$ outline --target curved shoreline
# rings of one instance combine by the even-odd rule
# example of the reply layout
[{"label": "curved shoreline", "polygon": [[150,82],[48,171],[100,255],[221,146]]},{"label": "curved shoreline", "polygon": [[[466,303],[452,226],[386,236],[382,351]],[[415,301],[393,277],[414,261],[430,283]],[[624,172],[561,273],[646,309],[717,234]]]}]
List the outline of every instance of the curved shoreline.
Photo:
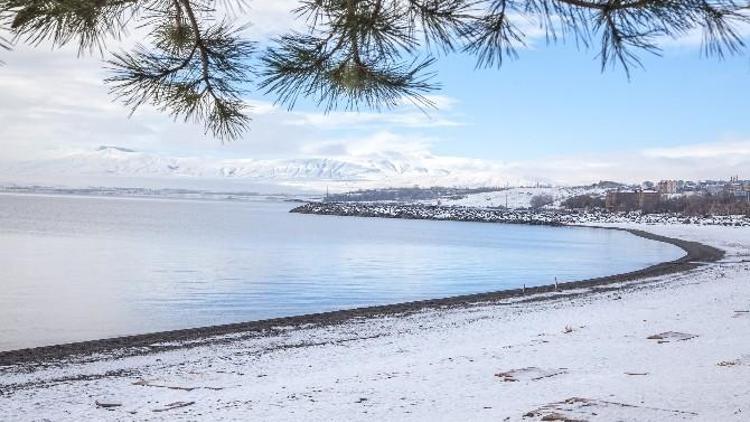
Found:
[{"label": "curved shoreline", "polygon": [[[354,319],[407,314],[428,309],[461,307],[483,302],[489,302],[553,292],[609,285],[691,270],[709,262],[714,262],[723,258],[724,251],[705,244],[657,235],[642,230],[611,227],[587,226],[602,229],[624,231],[646,239],[672,244],[684,250],[686,255],[676,260],[653,265],[636,271],[577,281],[559,283],[556,291],[554,285],[549,285],[455,296],[450,297],[348,309],[294,316],[143,334],[6,351],[0,351],[0,366],[32,365],[56,361],[72,357],[118,352],[117,357],[149,354],[169,350],[194,347],[228,340],[215,337],[233,334],[244,334],[257,336],[272,335],[278,332],[279,327],[298,327],[311,324],[319,326],[338,324]],[[545,300],[541,295],[528,300]],[[195,342],[191,344],[175,344],[180,343]]]}]

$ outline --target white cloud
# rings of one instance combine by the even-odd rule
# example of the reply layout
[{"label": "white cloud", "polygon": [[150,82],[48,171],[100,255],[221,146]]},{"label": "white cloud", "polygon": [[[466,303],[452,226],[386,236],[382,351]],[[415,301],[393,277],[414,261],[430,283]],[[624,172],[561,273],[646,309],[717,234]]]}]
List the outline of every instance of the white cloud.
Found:
[{"label": "white cloud", "polygon": [[586,154],[573,157],[558,156],[540,160],[517,162],[510,165],[514,170],[524,174],[538,174],[554,180],[566,183],[587,183],[599,180],[612,180],[630,182],[639,182],[645,180],[678,179],[689,180],[712,179],[726,179],[734,175],[750,178],[750,141],[719,141],[719,142],[635,151],[614,152],[606,154]]},{"label": "white cloud", "polygon": [[735,159],[746,159],[750,157],[750,141],[730,141],[726,142],[711,143],[665,148],[657,148],[645,150],[644,155],[648,157],[675,159],[705,159],[712,158]]},{"label": "white cloud", "polygon": [[281,110],[271,102],[267,101],[257,100],[251,99],[245,101],[251,109],[252,114],[257,115],[262,115],[281,112]]},{"label": "white cloud", "polygon": [[386,126],[395,127],[423,128],[428,127],[453,127],[463,125],[460,121],[444,115],[437,111],[402,111],[397,110],[390,112],[341,112],[319,113],[291,113],[292,118],[286,122],[291,125],[312,126],[323,129],[358,128],[375,126],[380,127]]},{"label": "white cloud", "polygon": [[[675,38],[665,36],[662,42],[662,46],[666,48],[686,48],[693,49],[703,47],[705,43],[704,31],[700,29],[693,29],[687,33]],[[746,22],[736,23],[736,34],[743,39],[750,37],[750,23]]]},{"label": "white cloud", "polygon": [[[339,112],[328,114],[299,111],[288,112],[268,101],[255,98],[248,99],[253,120],[250,132],[241,140],[224,145],[204,135],[200,126],[180,121],[175,122],[168,116],[150,107],[142,107],[130,119],[128,110],[116,102],[102,82],[106,74],[99,57],[76,57],[75,49],[69,48],[51,51],[19,45],[8,57],[6,66],[0,69],[0,139],[2,146],[0,161],[33,159],[71,149],[89,149],[104,144],[112,144],[139,150],[183,155],[198,154],[241,157],[261,157],[278,158],[302,155],[306,146],[323,140],[333,140],[329,130],[344,132],[355,130],[364,137],[383,130],[393,130],[453,126],[460,124],[455,113],[449,115],[442,110],[436,110],[427,115],[406,104],[394,112],[376,113]],[[457,102],[449,97],[435,96],[435,103],[449,111]]]},{"label": "white cloud", "polygon": [[380,158],[385,157],[393,159],[404,159],[411,160],[429,158],[433,156],[431,150],[436,141],[432,139],[418,136],[405,136],[386,131],[380,131],[368,136],[357,138],[351,138],[317,142],[311,143],[303,147],[302,152],[306,155],[322,157],[331,157]]},{"label": "white cloud", "polygon": [[[443,95],[429,94],[424,96],[427,101],[433,106],[435,110],[444,111],[448,111],[453,109],[459,102],[459,100],[455,98]],[[420,109],[413,101],[407,98],[403,98],[398,102],[402,106]]]},{"label": "white cloud", "polygon": [[246,101],[251,108],[252,115],[273,115],[279,119],[279,123],[283,125],[312,127],[324,130],[374,128],[380,130],[384,128],[411,128],[452,127],[466,125],[461,119],[461,113],[449,113],[459,101],[451,97],[440,95],[430,95],[429,99],[435,105],[435,109],[421,109],[413,105],[406,99],[401,100],[398,107],[393,110],[378,112],[356,111],[310,112],[287,110],[269,101],[252,99]]},{"label": "white cloud", "polygon": [[290,30],[301,30],[304,26],[304,22],[291,12],[300,5],[300,0],[250,0],[248,3],[248,10],[239,16],[243,19],[247,19],[250,23],[248,33],[252,36],[263,38],[267,38],[281,34]]}]

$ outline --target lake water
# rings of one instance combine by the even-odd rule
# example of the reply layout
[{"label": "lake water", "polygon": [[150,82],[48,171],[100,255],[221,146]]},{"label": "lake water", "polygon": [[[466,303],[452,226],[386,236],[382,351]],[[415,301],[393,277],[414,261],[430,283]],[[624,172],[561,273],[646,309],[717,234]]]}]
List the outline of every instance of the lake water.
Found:
[{"label": "lake water", "polygon": [[555,277],[567,281],[630,271],[683,256],[683,252],[674,246],[647,240],[622,232],[596,229],[300,215],[287,213],[296,204],[281,202],[252,202],[19,195],[0,195],[0,350],[4,350],[173,329],[228,323],[362,306],[391,303],[552,283]]}]

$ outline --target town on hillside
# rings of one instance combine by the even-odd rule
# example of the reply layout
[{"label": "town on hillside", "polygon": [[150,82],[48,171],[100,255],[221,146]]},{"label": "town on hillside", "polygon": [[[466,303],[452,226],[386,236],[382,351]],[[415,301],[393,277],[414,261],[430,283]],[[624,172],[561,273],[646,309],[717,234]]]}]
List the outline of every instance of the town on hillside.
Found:
[{"label": "town on hillside", "polygon": [[700,181],[662,180],[656,183],[647,180],[637,187],[617,188],[608,190],[604,199],[604,208],[613,211],[624,211],[641,210],[647,212],[654,212],[685,211],[691,208],[705,214],[724,213],[721,211],[742,210],[747,210],[750,203],[750,180],[740,180],[738,176],[732,176],[729,181],[713,180]]},{"label": "town on hillside", "polygon": [[569,209],[599,209],[603,211],[618,212],[640,211],[646,213],[677,213],[687,215],[750,215],[750,181],[734,176],[726,180],[706,180],[696,181],[674,180],[646,181],[639,184],[628,184],[609,181],[602,181],[589,185],[566,187],[538,184],[532,186],[467,188],[425,187],[392,188],[360,190],[342,193],[326,193],[323,202],[385,202],[509,209],[541,209],[546,208]]}]

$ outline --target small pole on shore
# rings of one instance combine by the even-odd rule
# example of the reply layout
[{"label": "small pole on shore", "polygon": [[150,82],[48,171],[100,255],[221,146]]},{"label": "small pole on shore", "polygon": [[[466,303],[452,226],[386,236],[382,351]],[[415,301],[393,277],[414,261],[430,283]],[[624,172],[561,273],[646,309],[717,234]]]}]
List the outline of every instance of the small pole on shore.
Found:
[{"label": "small pole on shore", "polygon": [[526,286],[524,282],[523,287],[523,294],[525,295]]},{"label": "small pole on shore", "polygon": [[555,291],[559,290],[558,289],[558,284],[557,277],[555,277],[554,280]]}]

